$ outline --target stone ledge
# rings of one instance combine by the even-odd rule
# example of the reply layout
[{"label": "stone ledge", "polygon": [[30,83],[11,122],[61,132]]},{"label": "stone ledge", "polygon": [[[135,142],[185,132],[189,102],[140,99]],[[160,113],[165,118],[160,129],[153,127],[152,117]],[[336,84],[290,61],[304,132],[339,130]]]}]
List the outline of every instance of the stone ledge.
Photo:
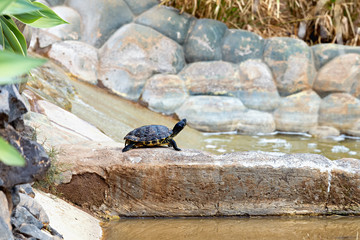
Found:
[{"label": "stone ledge", "polygon": [[[331,161],[321,155],[309,154],[292,154],[257,152],[239,152],[221,155],[215,155],[195,150],[184,150],[180,152],[165,148],[141,149],[132,150],[126,153],[121,152],[123,145],[115,143],[94,143],[81,145],[63,145],[58,160],[67,167],[68,179],[58,186],[64,192],[63,196],[73,202],[88,208],[106,210],[121,216],[230,216],[253,215],[319,215],[336,213],[360,215],[360,170],[360,160],[354,159],[343,159],[335,161]],[[105,183],[103,193],[99,192],[96,182],[92,183],[88,179],[100,179]],[[81,195],[81,201],[77,202],[79,198],[75,193],[84,191],[88,193],[88,200]],[[96,197],[96,202],[91,202],[93,194],[102,194],[102,205]],[[81,177],[89,174],[99,175],[95,178]],[[83,184],[79,183],[79,179],[84,179]],[[72,183],[76,178],[76,184]]]}]

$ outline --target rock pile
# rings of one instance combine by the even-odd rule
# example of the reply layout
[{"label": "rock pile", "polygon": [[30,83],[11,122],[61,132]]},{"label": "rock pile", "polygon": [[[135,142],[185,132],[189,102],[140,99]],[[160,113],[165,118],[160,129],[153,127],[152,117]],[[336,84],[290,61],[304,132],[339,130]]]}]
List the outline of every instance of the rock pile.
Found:
[{"label": "rock pile", "polygon": [[[254,33],[242,30],[228,29],[224,23],[208,19],[197,19],[187,14],[179,14],[177,10],[159,5],[157,0],[136,1],[122,0],[118,2],[94,0],[87,2],[79,0],[68,0],[64,5],[52,7],[56,12],[72,24],[59,26],[55,29],[45,30],[38,30],[33,39],[33,49],[43,53],[62,64],[71,74],[80,79],[106,88],[110,91],[132,101],[140,101],[154,111],[189,119],[190,126],[202,131],[216,132],[224,129],[241,133],[254,134],[259,132],[268,133],[275,130],[284,131],[307,132],[311,129],[329,127],[336,128],[342,133],[360,136],[359,126],[360,116],[356,113],[359,109],[360,85],[360,48],[330,44],[322,44],[310,47],[298,39],[276,37],[264,39]],[[205,127],[201,126],[194,116],[200,112],[213,120]],[[222,105],[223,99],[234,104],[233,108],[243,105],[233,116],[228,114],[228,104]],[[249,126],[243,121],[249,112],[260,119]],[[214,102],[220,99],[217,111],[209,107],[207,101],[200,101],[195,103],[196,99]],[[217,113],[221,115],[222,119],[216,117]]]},{"label": "rock pile", "polygon": [[[50,165],[50,160],[43,147],[38,143],[29,139],[29,128],[24,126],[23,115],[28,111],[23,100],[19,93],[16,85],[2,85],[0,89],[0,136],[6,140],[23,155],[27,164],[23,167],[9,166],[0,161],[0,239],[25,239],[29,238],[44,239],[60,239],[61,235],[51,228],[46,214],[42,209],[33,199],[34,195],[29,184],[23,185],[21,184],[30,183],[44,176]],[[42,229],[51,230],[45,233]]]}]

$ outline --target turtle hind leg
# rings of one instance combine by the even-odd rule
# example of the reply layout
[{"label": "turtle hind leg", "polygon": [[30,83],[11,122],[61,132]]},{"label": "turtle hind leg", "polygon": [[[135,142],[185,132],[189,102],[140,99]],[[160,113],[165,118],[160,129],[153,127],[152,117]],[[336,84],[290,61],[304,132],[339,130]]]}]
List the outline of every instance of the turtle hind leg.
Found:
[{"label": "turtle hind leg", "polygon": [[169,142],[169,147],[173,147],[175,150],[180,151],[182,150],[176,146],[178,145],[176,143],[172,138]]},{"label": "turtle hind leg", "polygon": [[129,142],[127,146],[125,142],[125,146],[122,151],[123,152],[124,152],[128,151],[134,147],[135,143],[131,142],[130,143]]}]

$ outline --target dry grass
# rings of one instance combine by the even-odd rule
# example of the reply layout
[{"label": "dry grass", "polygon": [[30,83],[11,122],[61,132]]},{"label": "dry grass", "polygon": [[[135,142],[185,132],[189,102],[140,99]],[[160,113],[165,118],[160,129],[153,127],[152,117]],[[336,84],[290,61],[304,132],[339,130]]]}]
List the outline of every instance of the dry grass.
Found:
[{"label": "dry grass", "polygon": [[247,0],[162,0],[161,4],[174,7],[180,9],[181,13],[186,12],[191,14],[198,18],[206,18],[215,19],[224,22],[230,28],[245,29],[256,33],[265,38],[277,36],[285,36],[289,37],[300,38],[307,42],[311,45],[321,43],[335,43],[360,46],[360,0]]}]

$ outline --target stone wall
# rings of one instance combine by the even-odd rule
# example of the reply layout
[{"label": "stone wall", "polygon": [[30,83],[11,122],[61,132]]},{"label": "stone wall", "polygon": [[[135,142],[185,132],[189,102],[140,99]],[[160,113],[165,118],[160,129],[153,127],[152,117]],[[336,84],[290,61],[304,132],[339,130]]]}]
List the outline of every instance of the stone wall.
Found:
[{"label": "stone wall", "polygon": [[75,0],[66,0],[64,5],[52,7],[56,12],[72,24],[59,26],[48,30],[37,30],[32,42],[32,48],[61,63],[73,76],[105,88],[121,97],[144,104],[153,111],[188,119],[189,126],[202,131],[214,132],[223,131],[235,131],[246,134],[267,133],[275,131],[316,132],[331,129],[336,134],[343,133],[360,137],[360,48],[331,44],[323,44],[310,47],[298,39],[277,37],[265,39],[251,32],[227,28],[223,23],[208,19],[197,19],[185,13],[180,15],[177,10],[159,5],[157,0],[136,1],[132,0],[107,1],[93,0],[89,1]]}]

